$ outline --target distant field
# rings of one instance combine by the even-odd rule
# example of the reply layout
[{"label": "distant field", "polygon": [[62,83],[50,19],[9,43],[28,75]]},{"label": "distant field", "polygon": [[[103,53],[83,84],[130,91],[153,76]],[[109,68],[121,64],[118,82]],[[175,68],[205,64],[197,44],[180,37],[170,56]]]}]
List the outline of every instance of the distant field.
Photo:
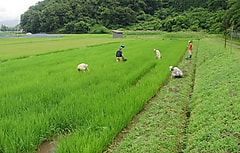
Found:
[{"label": "distant field", "polygon": [[[57,152],[101,152],[128,123],[143,107],[146,103],[158,90],[169,76],[169,66],[177,64],[186,51],[187,39],[174,39],[174,40],[158,38],[150,39],[112,39],[110,35],[71,35],[61,38],[5,38],[0,40],[0,59],[5,62],[0,63],[0,82],[1,86],[0,95],[0,152],[8,153],[21,152],[34,152],[43,141],[51,139],[57,135],[63,133],[69,133],[66,137],[61,137],[57,145]],[[115,53],[122,43],[127,47],[122,52],[129,61],[119,63],[115,62]],[[76,66],[83,62],[89,64],[90,72],[81,73],[77,71]],[[161,60],[155,59],[154,48],[160,49],[163,56]]]},{"label": "distant field", "polygon": [[119,42],[119,39],[113,39],[111,35],[89,35],[85,34],[87,35],[64,35],[64,37],[54,38],[5,38],[1,38],[0,44],[1,48],[0,53],[0,61],[4,61],[10,59],[19,58],[23,58],[29,56],[53,52],[65,51],[69,50],[74,49],[86,48],[87,46],[105,43],[115,42]]}]

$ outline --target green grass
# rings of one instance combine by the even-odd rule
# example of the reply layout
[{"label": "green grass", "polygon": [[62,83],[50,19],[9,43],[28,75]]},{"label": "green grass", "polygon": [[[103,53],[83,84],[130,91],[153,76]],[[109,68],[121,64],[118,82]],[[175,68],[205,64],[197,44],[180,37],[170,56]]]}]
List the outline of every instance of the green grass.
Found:
[{"label": "green grass", "polygon": [[[42,142],[62,133],[70,133],[66,136],[61,137],[57,146],[57,152],[101,152],[143,107],[146,103],[164,83],[170,74],[168,69],[169,65],[176,65],[181,58],[185,51],[187,40],[137,39],[136,40],[122,39],[105,39],[106,35],[96,36],[74,35],[64,38],[57,38],[50,40],[45,38],[41,39],[9,39],[1,44],[1,48],[11,48],[11,52],[8,53],[6,58],[10,59],[21,56],[31,56],[25,53],[25,48],[32,48],[31,55],[40,55],[21,59],[7,61],[0,64],[0,84],[3,87],[0,92],[0,152],[8,153],[19,152],[34,152]],[[129,61],[119,63],[115,62],[115,52],[122,43],[127,47],[122,53]],[[76,66],[82,62],[88,63],[90,72],[81,73],[77,71]],[[159,48],[164,58],[160,60],[155,59],[153,48]],[[56,48],[68,50],[52,54],[47,54],[57,50]],[[78,38],[78,36],[86,43],[81,44]],[[79,45],[76,49],[72,49],[74,44]],[[29,46],[24,48],[22,44],[29,44]],[[49,45],[52,49],[46,51]],[[20,52],[17,57],[15,52]]]},{"label": "green grass", "polygon": [[200,51],[198,55],[196,78],[196,83],[193,95],[193,101],[191,105],[191,111],[192,109],[188,132],[188,143],[186,152],[196,152],[200,150],[204,152],[238,152],[240,148],[239,143],[240,130],[239,129],[240,121],[239,114],[240,107],[239,103],[240,99],[239,95],[240,91],[239,84],[239,58],[240,60],[239,52],[235,48],[233,54],[229,54],[229,48],[225,49],[221,46],[219,42],[209,39],[201,40]]},{"label": "green grass", "polygon": [[172,33],[161,31],[124,31],[124,37],[127,38],[147,38],[152,39],[156,38],[167,39],[180,39],[197,40],[203,38],[209,35],[205,34],[207,33],[199,32],[170,32]]}]

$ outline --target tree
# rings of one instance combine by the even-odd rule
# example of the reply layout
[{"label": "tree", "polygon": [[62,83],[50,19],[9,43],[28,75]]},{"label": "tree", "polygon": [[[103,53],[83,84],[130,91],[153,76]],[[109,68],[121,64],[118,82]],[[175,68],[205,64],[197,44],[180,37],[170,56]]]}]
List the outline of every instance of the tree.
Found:
[{"label": "tree", "polygon": [[45,8],[42,12],[41,10],[40,21],[41,22],[40,25],[41,31],[46,32],[51,32],[64,26],[64,24],[69,23],[67,22],[71,21],[71,16],[72,14],[68,5],[61,3],[59,4],[55,3]]},{"label": "tree", "polygon": [[227,8],[227,4],[226,0],[208,0],[207,2],[208,10],[212,12],[215,11],[217,11],[219,9],[226,9]]},{"label": "tree", "polygon": [[232,22],[234,22],[234,26],[235,26],[234,28],[239,31],[240,29],[240,10],[239,12],[240,5],[240,1],[238,0],[230,0],[229,3],[229,7],[230,7],[228,11],[227,10],[227,14],[226,18],[228,19],[229,27],[230,27]]},{"label": "tree", "polygon": [[30,9],[28,11],[21,15],[21,19],[20,24],[21,26],[24,30],[26,32],[36,33],[41,31],[40,28],[40,21],[39,14],[40,12],[36,10]]},{"label": "tree", "polygon": [[109,28],[117,28],[121,27],[130,26],[131,24],[136,22],[136,14],[131,8],[125,7],[116,7],[116,8],[111,10],[107,8],[101,13],[101,17],[103,25]]},{"label": "tree", "polygon": [[8,27],[6,25],[2,24],[0,30],[3,31],[7,31]]},{"label": "tree", "polygon": [[90,29],[89,24],[84,22],[85,21],[80,21],[74,24],[74,29],[75,33],[87,33]]},{"label": "tree", "polygon": [[222,28],[221,19],[227,13],[228,23],[235,21],[235,28],[239,29],[240,25],[239,16],[240,0],[162,0],[66,0],[44,0],[29,8],[21,17],[21,27],[26,31],[35,33],[38,32],[63,32],[72,33],[77,31],[80,33],[87,30],[79,31],[75,27],[92,27],[95,25],[102,25],[107,28],[112,28],[154,29],[158,29],[170,31],[177,31],[185,29],[190,29],[195,31],[202,30],[213,33],[221,33],[224,28]]},{"label": "tree", "polygon": [[63,32],[68,33],[75,33],[74,28],[74,24],[76,23],[72,22],[68,22],[70,23],[65,24],[64,28],[65,28],[63,31]]}]

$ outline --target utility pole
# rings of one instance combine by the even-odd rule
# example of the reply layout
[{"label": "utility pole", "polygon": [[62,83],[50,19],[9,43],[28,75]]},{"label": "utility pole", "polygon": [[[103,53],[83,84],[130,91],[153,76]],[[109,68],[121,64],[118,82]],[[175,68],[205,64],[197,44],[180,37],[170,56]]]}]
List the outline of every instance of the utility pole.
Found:
[{"label": "utility pole", "polygon": [[230,53],[232,53],[232,40],[234,28],[233,29],[234,25],[234,21],[232,21],[232,25],[231,34],[231,44]]},{"label": "utility pole", "polygon": [[228,26],[228,19],[226,19],[225,24],[224,39],[225,37],[224,46],[226,49],[227,40]]}]

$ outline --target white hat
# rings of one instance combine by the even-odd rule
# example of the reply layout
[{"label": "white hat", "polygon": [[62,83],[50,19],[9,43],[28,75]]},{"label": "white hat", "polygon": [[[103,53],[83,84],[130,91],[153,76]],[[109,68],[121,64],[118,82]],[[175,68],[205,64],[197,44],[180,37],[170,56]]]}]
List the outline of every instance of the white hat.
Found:
[{"label": "white hat", "polygon": [[190,43],[192,41],[189,40],[188,42]]},{"label": "white hat", "polygon": [[170,70],[174,67],[172,66],[169,67],[170,71],[172,71]]}]

